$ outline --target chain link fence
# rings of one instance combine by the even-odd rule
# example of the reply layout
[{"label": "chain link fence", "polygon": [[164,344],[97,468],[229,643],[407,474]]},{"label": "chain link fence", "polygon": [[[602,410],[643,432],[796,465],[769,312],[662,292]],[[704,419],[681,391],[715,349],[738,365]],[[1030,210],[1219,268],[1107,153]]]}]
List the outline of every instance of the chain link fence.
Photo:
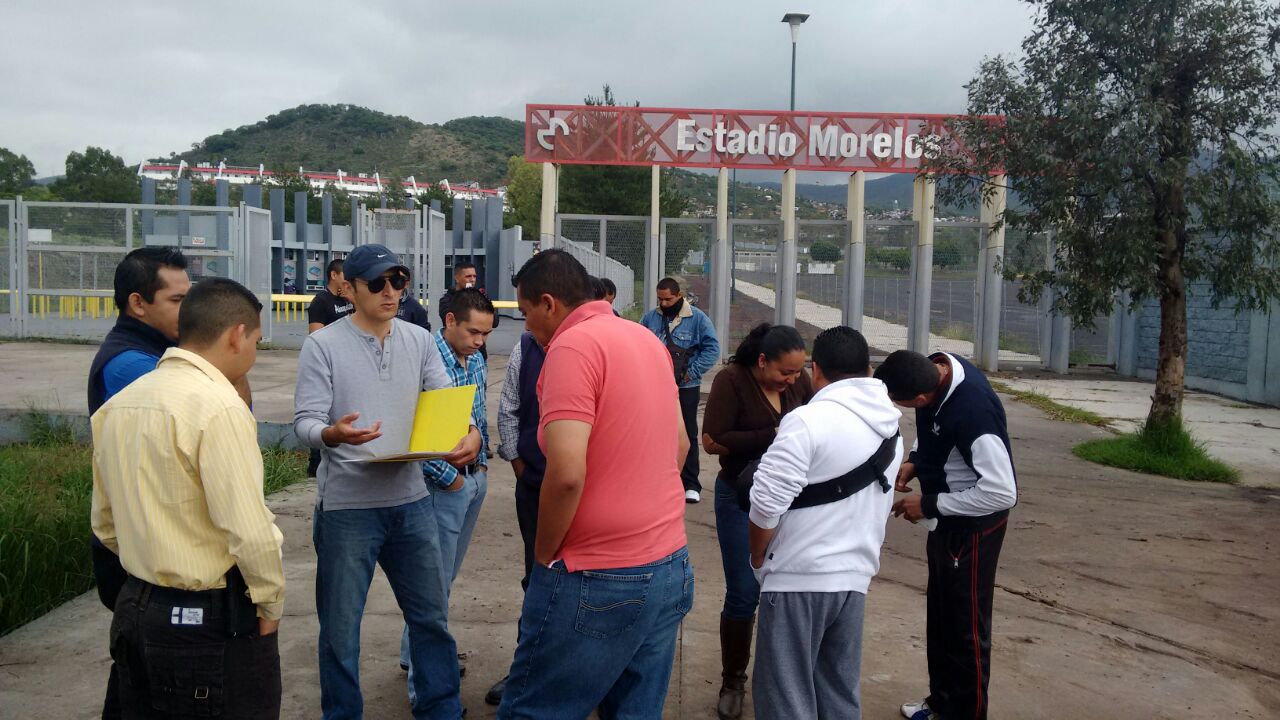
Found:
[{"label": "chain link fence", "polygon": [[978,258],[981,239],[981,226],[970,223],[949,223],[944,221],[936,224],[935,229],[930,304],[930,350],[939,349],[972,358],[974,354],[977,302]]},{"label": "chain link fence", "polygon": [[865,224],[865,257],[863,333],[874,354],[884,354],[907,347],[907,325],[910,309],[912,248],[915,242],[916,225],[913,221],[881,220],[868,219]]},{"label": "chain link fence", "polygon": [[[911,220],[868,218],[865,222],[865,258],[862,330],[876,355],[907,347],[912,293],[912,267],[918,224]],[[979,262],[984,229],[973,221],[942,221],[936,224],[931,275],[928,349],[940,349],[973,358],[978,317]],[[777,302],[775,291],[782,226],[781,220],[731,219],[728,329],[721,341],[730,354],[755,324],[774,321]],[[796,326],[810,342],[819,331],[843,323],[843,303],[850,272],[847,266],[848,222],[841,220],[806,220],[797,222],[797,277]],[[607,274],[616,263],[630,271],[634,282],[633,301],[620,297],[618,308],[624,311],[629,301],[637,304],[627,316],[639,318],[641,298],[657,278],[645,278],[647,218],[561,215],[557,220],[558,235],[593,275]],[[713,314],[710,269],[707,255],[714,239],[714,221],[707,219],[665,219],[660,230],[662,253],[659,276],[675,276],[706,313]],[[1045,304],[1027,304],[1017,298],[1022,282],[1018,277],[1002,281],[1000,357],[1005,362],[1044,364]],[[1034,239],[1009,231],[1006,240],[1005,267],[1018,274],[1044,268],[1047,247],[1043,237]],[[1077,363],[1107,356],[1108,318],[1100,318],[1097,332],[1077,331]],[[621,296],[627,295],[622,283],[618,283]]]},{"label": "chain link fence", "polygon": [[848,223],[840,220],[802,220],[797,222],[797,293],[796,320],[819,331],[841,324],[844,292],[848,276],[844,254],[848,243]]},{"label": "chain link fence", "polygon": [[1094,328],[1080,327],[1073,327],[1070,344],[1069,361],[1071,365],[1083,366],[1088,365],[1115,365],[1115,355],[1112,339],[1112,314],[1094,317]]},{"label": "chain link fence", "polygon": [[682,291],[690,302],[708,315],[712,315],[712,295],[710,285],[710,251],[714,238],[714,221],[709,219],[663,219],[662,224],[661,239],[663,248],[662,263],[659,275],[663,277],[672,277],[680,283]]},{"label": "chain link fence", "polygon": [[730,221],[731,265],[731,282],[728,338],[720,338],[730,355],[752,328],[763,322],[773,323],[775,315],[778,247],[781,239],[782,225],[781,220],[761,220],[735,219]]},{"label": "chain link fence", "polygon": [[1015,279],[1005,279],[1002,295],[999,341],[1000,360],[1011,362],[1023,361],[1044,364],[1047,348],[1045,318],[1048,301],[1044,299],[1036,303],[1026,302],[1019,297],[1024,285],[1021,276],[1047,268],[1048,257],[1048,238],[1044,234],[1032,235],[1022,230],[1006,229],[1002,271],[1015,274]]},{"label": "chain link fence", "polygon": [[[591,275],[611,279],[619,291],[613,307],[628,318],[637,319],[643,314],[645,291],[645,258],[648,233],[648,219],[643,217],[558,215],[556,221],[560,247],[574,255]],[[653,278],[655,284],[659,278]]]}]

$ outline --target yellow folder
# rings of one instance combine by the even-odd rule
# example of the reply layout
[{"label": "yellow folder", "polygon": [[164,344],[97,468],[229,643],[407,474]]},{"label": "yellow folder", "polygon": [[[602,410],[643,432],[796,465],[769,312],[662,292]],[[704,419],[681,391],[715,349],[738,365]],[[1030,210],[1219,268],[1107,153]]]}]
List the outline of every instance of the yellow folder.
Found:
[{"label": "yellow folder", "polygon": [[365,462],[401,462],[441,458],[453,450],[469,430],[476,385],[468,385],[421,392],[418,399],[407,451],[368,458]]}]

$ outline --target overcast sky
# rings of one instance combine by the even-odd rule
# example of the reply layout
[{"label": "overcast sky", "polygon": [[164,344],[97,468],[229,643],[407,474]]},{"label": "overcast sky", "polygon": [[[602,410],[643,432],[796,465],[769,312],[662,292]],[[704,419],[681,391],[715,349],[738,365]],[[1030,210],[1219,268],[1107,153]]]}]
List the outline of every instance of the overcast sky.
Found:
[{"label": "overcast sky", "polygon": [[62,173],[66,153],[92,145],[108,148],[130,163],[184,149],[213,133],[257,121],[276,111],[306,103],[351,103],[433,124],[468,115],[497,115],[522,120],[525,103],[576,103],[608,81],[619,99],[655,106],[785,109],[788,103],[790,47],[788,29],[779,21],[787,10],[812,14],[799,35],[796,108],[829,111],[946,113],[964,110],[964,87],[984,56],[1015,53],[1030,24],[1029,8],[1016,0],[863,0],[779,2],[749,0],[608,2],[517,1],[447,2],[186,2],[5,0],[0,113],[0,146],[30,157],[40,177]]}]

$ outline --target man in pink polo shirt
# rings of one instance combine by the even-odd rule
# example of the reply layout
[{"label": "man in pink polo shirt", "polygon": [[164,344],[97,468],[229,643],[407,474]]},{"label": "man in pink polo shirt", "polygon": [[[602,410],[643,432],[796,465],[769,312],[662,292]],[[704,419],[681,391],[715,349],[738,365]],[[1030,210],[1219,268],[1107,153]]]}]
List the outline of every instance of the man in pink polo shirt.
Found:
[{"label": "man in pink polo shirt", "polygon": [[593,301],[589,278],[581,263],[562,250],[548,250],[532,257],[515,277],[519,305],[536,340],[548,349],[537,391],[542,412],[538,440],[548,461],[540,495],[534,567],[524,599],[518,644],[498,718],[587,717],[596,707],[607,720],[625,708],[628,717],[661,717],[673,661],[677,628],[692,606],[694,582],[683,522],[685,503],[679,468],[689,452],[669,353],[649,330],[614,315],[607,301]]}]

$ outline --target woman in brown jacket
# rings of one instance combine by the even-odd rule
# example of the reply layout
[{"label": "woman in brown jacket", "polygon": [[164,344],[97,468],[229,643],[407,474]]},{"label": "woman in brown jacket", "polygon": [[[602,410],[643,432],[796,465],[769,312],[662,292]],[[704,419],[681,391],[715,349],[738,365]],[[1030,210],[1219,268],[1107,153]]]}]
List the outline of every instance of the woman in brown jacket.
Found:
[{"label": "woman in brown jacket", "polygon": [[722,684],[717,710],[720,720],[733,720],[741,716],[755,617],[760,591],[749,561],[747,513],[739,506],[732,482],[750,462],[761,457],[774,439],[781,417],[810,400],[814,393],[809,376],[804,369],[806,357],[804,341],[794,327],[762,324],[751,330],[725,368],[716,375],[705,407],[702,441],[707,453],[719,456],[721,470],[716,479],[714,511],[726,582],[726,592],[721,617]]}]

